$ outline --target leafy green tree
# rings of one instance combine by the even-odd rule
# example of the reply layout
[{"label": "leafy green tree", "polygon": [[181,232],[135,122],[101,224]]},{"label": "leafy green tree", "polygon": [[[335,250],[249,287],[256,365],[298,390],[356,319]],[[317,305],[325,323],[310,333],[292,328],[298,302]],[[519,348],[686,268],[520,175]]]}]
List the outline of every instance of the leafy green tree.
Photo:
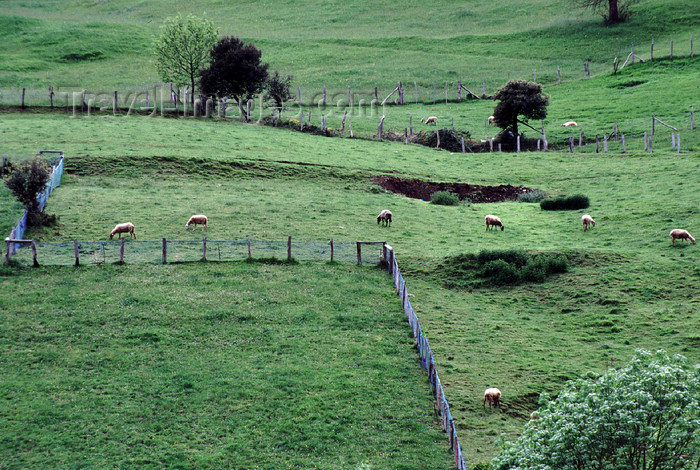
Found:
[{"label": "leafy green tree", "polygon": [[242,102],[251,98],[262,91],[265,85],[268,75],[267,69],[268,65],[261,62],[261,51],[251,44],[247,44],[235,37],[224,37],[218,41],[211,51],[210,56],[211,65],[202,71],[200,80],[202,92],[208,96],[228,96],[236,100],[242,112]]},{"label": "leafy green tree", "polygon": [[629,8],[632,4],[637,3],[638,0],[578,0],[578,4],[583,7],[591,8],[594,11],[599,11],[603,12],[603,16],[606,23],[609,24],[624,22],[629,15]]},{"label": "leafy green tree", "polygon": [[640,349],[627,366],[617,371],[608,372],[597,380],[583,379],[573,382],[554,401],[544,396],[540,398],[539,417],[530,421],[521,437],[514,443],[505,443],[502,451],[491,463],[495,470],[553,469],[562,470],[666,470],[696,469],[700,462],[700,366],[686,367],[685,358],[678,355],[670,356],[663,350],[654,354]]},{"label": "leafy green tree", "polygon": [[218,33],[212,22],[192,15],[185,17],[178,15],[174,17],[166,18],[161,28],[161,32],[154,45],[155,66],[161,78],[165,81],[180,84],[189,84],[191,88],[190,101],[194,106],[194,87],[201,70],[209,64],[211,48],[216,44]]},{"label": "leafy green tree", "polygon": [[51,176],[51,170],[48,164],[37,157],[32,160],[20,163],[15,166],[10,174],[5,180],[5,184],[15,196],[19,202],[29,209],[30,214],[37,214],[40,212],[37,197],[40,192],[43,191]]},{"label": "leafy green tree", "polygon": [[545,118],[547,113],[546,108],[548,104],[548,97],[542,94],[542,86],[539,84],[522,80],[510,80],[507,84],[498,90],[494,97],[499,102],[496,106],[493,113],[495,124],[506,132],[510,131],[514,136],[518,136],[518,123],[527,124],[518,118],[522,116],[527,119],[533,119],[540,120]]}]

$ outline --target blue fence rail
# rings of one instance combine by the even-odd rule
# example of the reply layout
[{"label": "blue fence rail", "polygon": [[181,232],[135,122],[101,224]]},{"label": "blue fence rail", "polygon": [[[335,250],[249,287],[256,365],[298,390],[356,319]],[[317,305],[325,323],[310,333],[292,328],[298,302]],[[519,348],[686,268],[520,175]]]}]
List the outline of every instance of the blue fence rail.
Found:
[{"label": "blue fence rail", "polygon": [[[45,207],[47,199],[53,190],[60,185],[64,167],[64,156],[62,151],[43,150],[39,152],[40,156],[46,153],[55,153],[60,154],[59,158],[52,166],[52,172],[50,178],[42,192],[37,195],[37,200],[39,203],[39,208],[43,211]],[[9,239],[23,239],[27,226],[28,209],[25,209],[24,213],[10,233]],[[12,243],[8,245],[9,255],[14,255],[21,244]]]},{"label": "blue fence rail", "polygon": [[410,303],[405,280],[402,276],[392,246],[384,244],[384,257],[387,261],[397,294],[400,296],[403,308],[412,331],[423,369],[427,371],[432,389],[438,415],[441,420],[443,431],[449,434],[450,448],[454,456],[456,468],[460,470],[466,470],[465,464],[460,443],[457,436],[455,422],[450,412],[450,408],[437,372],[434,357],[427,338],[424,334],[417,316]]}]

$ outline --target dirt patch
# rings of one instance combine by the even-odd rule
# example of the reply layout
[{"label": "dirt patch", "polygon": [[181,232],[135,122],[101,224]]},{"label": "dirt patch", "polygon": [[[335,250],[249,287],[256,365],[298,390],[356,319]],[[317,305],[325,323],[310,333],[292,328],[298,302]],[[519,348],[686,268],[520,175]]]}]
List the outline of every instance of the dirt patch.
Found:
[{"label": "dirt patch", "polygon": [[474,185],[462,183],[445,183],[426,181],[418,179],[403,179],[391,176],[374,177],[372,181],[389,191],[410,197],[429,201],[433,193],[439,191],[448,191],[457,195],[461,201],[467,199],[473,203],[485,203],[511,201],[517,200],[518,195],[535,190],[529,187],[508,185],[490,186]]}]

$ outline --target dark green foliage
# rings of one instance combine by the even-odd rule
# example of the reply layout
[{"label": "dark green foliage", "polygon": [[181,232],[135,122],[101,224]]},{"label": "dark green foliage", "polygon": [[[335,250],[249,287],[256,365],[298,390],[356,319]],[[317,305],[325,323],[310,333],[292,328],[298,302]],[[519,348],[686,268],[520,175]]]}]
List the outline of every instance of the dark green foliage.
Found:
[{"label": "dark green foliage", "polygon": [[493,115],[497,126],[503,129],[502,140],[507,141],[506,136],[510,136],[511,142],[518,134],[518,128],[519,116],[523,116],[526,119],[543,120],[547,115],[546,108],[549,100],[548,96],[542,94],[542,85],[522,80],[510,80],[505,86],[498,90],[494,98],[499,101],[494,110]]},{"label": "dark green foliage", "polygon": [[11,174],[5,179],[5,185],[10,189],[17,199],[33,213],[39,212],[39,204],[36,199],[38,194],[42,191],[49,180],[51,172],[49,165],[38,157],[32,160],[18,164],[13,170]]},{"label": "dark green foliage", "polygon": [[465,151],[471,151],[468,142],[471,133],[467,132],[444,128],[431,132],[420,132],[415,135],[412,141],[429,147],[436,148],[437,146],[437,137],[439,133],[440,143],[439,148],[454,152],[462,152],[462,146],[461,141],[463,137],[465,141]]},{"label": "dark green foliage", "polygon": [[485,264],[478,276],[489,280],[491,285],[508,285],[519,284],[521,277],[517,269],[514,265],[500,259],[498,260],[490,261]]},{"label": "dark green foliage", "polygon": [[477,259],[479,264],[483,265],[494,260],[502,260],[519,268],[525,265],[528,261],[528,255],[524,252],[520,250],[508,250],[494,251],[484,250],[478,254]]},{"label": "dark green foliage", "polygon": [[211,63],[209,67],[203,70],[200,75],[200,81],[202,93],[207,96],[232,97],[241,105],[241,100],[248,100],[263,90],[268,76],[268,64],[260,63],[261,51],[251,44],[247,44],[233,36],[221,38],[211,51],[210,57]]},{"label": "dark green foliage", "polygon": [[431,196],[431,204],[444,205],[451,206],[459,204],[459,197],[455,194],[448,191],[436,191]]},{"label": "dark green foliage", "polygon": [[292,99],[291,86],[292,76],[285,76],[287,77],[280,76],[278,71],[275,71],[274,74],[267,79],[265,87],[267,91],[267,97],[275,102],[275,106],[281,109],[286,101]]},{"label": "dark green foliage", "polygon": [[580,194],[569,196],[559,196],[555,198],[545,199],[540,202],[540,206],[542,210],[573,210],[584,209],[589,207],[590,202],[588,197]]},{"label": "dark green foliage", "polygon": [[539,202],[546,197],[546,192],[539,190],[532,190],[534,191],[529,191],[525,193],[518,194],[517,201],[519,202],[534,203]]},{"label": "dark green foliage", "polygon": [[549,253],[530,254],[519,250],[507,250],[503,251],[482,251],[477,256],[465,254],[447,258],[443,264],[439,266],[436,272],[447,288],[474,288],[480,285],[495,286],[517,285],[523,283],[540,283],[545,282],[547,277],[553,274],[568,272],[567,256],[561,254]]}]

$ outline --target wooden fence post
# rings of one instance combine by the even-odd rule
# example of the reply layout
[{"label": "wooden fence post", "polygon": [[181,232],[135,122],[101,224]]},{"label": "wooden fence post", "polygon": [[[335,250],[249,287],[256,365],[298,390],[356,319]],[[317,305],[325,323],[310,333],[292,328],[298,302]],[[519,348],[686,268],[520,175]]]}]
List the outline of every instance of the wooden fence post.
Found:
[{"label": "wooden fence post", "polygon": [[694,111],[692,105],[691,108],[691,112],[690,129],[693,130],[694,130]]},{"label": "wooden fence post", "polygon": [[465,138],[461,137],[461,145],[462,153],[465,153],[466,152],[464,139]]},{"label": "wooden fence post", "polygon": [[116,91],[114,91],[113,106],[113,114],[117,114],[118,106],[118,92]]},{"label": "wooden fence post", "polygon": [[606,152],[608,151],[607,144],[607,134],[604,134],[603,137],[603,151]]},{"label": "wooden fence post", "polygon": [[361,265],[361,244],[359,241],[356,243],[357,247],[357,264],[360,265]]},{"label": "wooden fence post", "polygon": [[166,238],[162,238],[162,264],[166,264],[167,262],[167,243]]},{"label": "wooden fence post", "polygon": [[252,259],[251,242],[249,235],[247,238],[248,256],[248,260],[250,260]]},{"label": "wooden fence post", "polygon": [[288,236],[287,247],[287,261],[290,262],[291,262],[292,258],[291,251],[291,243],[292,237],[290,236]]},{"label": "wooden fence post", "polygon": [[375,99],[376,103],[379,103],[378,98],[378,88],[376,84],[374,90]]},{"label": "wooden fence post", "polygon": [[385,118],[383,115],[378,126],[378,136],[380,143],[382,140],[382,134],[383,122]]},{"label": "wooden fence post", "polygon": [[656,115],[652,114],[652,126],[651,135],[654,136],[655,134],[655,116]]},{"label": "wooden fence post", "polygon": [[25,108],[25,93],[26,89],[24,88],[22,88],[21,103],[21,107],[24,108]]},{"label": "wooden fence post", "polygon": [[406,127],[404,131],[404,137],[405,143],[407,146],[408,142],[408,130]]},{"label": "wooden fence post", "polygon": [[574,139],[572,135],[571,137],[570,135],[569,140],[570,153],[573,153],[574,149]]},{"label": "wooden fence post", "polygon": [[49,86],[49,92],[50,104],[50,108],[53,109],[54,105],[53,100],[54,94],[53,90],[53,86]]},{"label": "wooden fence post", "polygon": [[120,238],[121,242],[120,243],[120,264],[123,264],[124,250],[125,239],[124,238]]},{"label": "wooden fence post", "polygon": [[626,152],[625,147],[625,139],[624,134],[621,134],[621,149],[622,153],[624,153]]},{"label": "wooden fence post", "polygon": [[331,256],[330,261],[333,262],[334,260],[334,245],[333,238],[330,239],[330,244]]},{"label": "wooden fence post", "polygon": [[323,99],[322,103],[325,108],[326,102],[326,87],[324,84],[323,89]]},{"label": "wooden fence post", "polygon": [[582,137],[582,128],[580,131],[578,142],[578,147],[582,147],[582,142],[583,144]]},{"label": "wooden fence post", "polygon": [[440,146],[440,136],[439,129],[436,129],[436,135],[437,139],[436,148],[439,148]]},{"label": "wooden fence post", "polygon": [[418,102],[418,94],[417,83],[418,82],[414,81],[415,93],[415,104],[419,103]]},{"label": "wooden fence post", "polygon": [[[412,136],[414,135],[412,123],[412,115],[409,115],[409,121],[410,135]],[[691,117],[692,115],[692,107],[691,109]],[[691,120],[692,122],[692,119]]]},{"label": "wooden fence post", "polygon": [[596,148],[595,152],[598,153],[599,153],[599,136],[596,134],[595,140],[596,144]]},{"label": "wooden fence post", "polygon": [[518,135],[516,139],[517,147],[517,151],[519,154],[520,150],[520,135]]},{"label": "wooden fence post", "polygon": [[458,101],[461,102],[462,98],[461,94],[461,90],[462,84],[461,86],[461,81],[462,80],[458,81]]},{"label": "wooden fence post", "polygon": [[536,83],[536,69],[533,69],[533,83]]},{"label": "wooden fence post", "polygon": [[39,264],[37,260],[37,254],[36,245],[33,239],[31,241],[31,247],[33,259],[33,266],[38,268]]},{"label": "wooden fence post", "polygon": [[673,133],[671,133],[671,145],[672,149],[675,149],[676,145],[675,140],[675,134]]},{"label": "wooden fence post", "polygon": [[207,240],[206,236],[204,237],[203,238],[203,256],[202,261],[207,261],[206,257],[207,245]]},{"label": "wooden fence post", "polygon": [[10,246],[9,237],[5,239],[6,246],[5,259],[4,265],[8,265],[10,261]]},{"label": "wooden fence post", "polygon": [[79,246],[77,238],[75,239],[74,240],[74,252],[75,262],[75,266],[79,266],[80,265],[79,260]]}]

